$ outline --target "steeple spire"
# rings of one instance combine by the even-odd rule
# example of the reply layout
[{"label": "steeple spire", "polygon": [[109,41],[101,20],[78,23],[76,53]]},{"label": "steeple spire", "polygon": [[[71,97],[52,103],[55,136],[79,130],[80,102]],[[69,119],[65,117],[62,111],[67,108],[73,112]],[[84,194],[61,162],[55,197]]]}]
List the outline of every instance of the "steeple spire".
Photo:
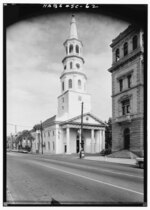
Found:
[{"label": "steeple spire", "polygon": [[75,15],[72,15],[72,17],[70,25],[70,37],[68,38],[74,38],[78,39],[77,29],[76,24]]}]

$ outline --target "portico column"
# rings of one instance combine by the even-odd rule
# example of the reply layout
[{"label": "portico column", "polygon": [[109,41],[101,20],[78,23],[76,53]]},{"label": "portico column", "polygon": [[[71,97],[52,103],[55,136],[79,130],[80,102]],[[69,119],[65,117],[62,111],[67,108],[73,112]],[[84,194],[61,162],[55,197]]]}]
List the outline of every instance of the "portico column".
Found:
[{"label": "portico column", "polygon": [[105,130],[103,130],[102,133],[102,139],[103,145],[102,149],[105,149]]},{"label": "portico column", "polygon": [[98,153],[100,152],[100,131],[98,131],[100,130],[96,131],[96,141],[95,148],[95,152]]},{"label": "portico column", "polygon": [[100,152],[101,152],[103,148],[103,144],[102,139],[103,141],[102,135],[102,131],[101,129],[99,135],[100,133]]},{"label": "portico column", "polygon": [[68,126],[66,129],[67,143],[67,154],[70,154],[70,128]]},{"label": "portico column", "polygon": [[94,153],[94,129],[92,129],[91,132],[91,152]]}]

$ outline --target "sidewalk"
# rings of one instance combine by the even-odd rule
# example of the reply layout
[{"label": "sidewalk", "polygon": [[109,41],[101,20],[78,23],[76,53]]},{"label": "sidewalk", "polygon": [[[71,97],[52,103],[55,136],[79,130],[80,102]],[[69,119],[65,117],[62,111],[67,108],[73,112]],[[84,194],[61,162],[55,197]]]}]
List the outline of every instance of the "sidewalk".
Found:
[{"label": "sidewalk", "polygon": [[106,157],[102,156],[90,156],[86,157],[85,155],[84,159],[96,161],[103,161],[117,163],[125,164],[134,165],[136,164],[136,160],[135,159],[131,159],[119,158],[112,158],[105,156]]},{"label": "sidewalk", "polygon": [[[134,159],[118,158],[113,158],[105,156],[101,156],[93,155],[85,154],[85,157],[82,159],[89,160],[97,161],[110,162],[123,164],[134,165],[136,164],[136,160]],[[49,157],[52,155],[52,156],[67,158],[79,159],[79,154],[51,154],[51,155],[49,154],[46,154],[42,155],[41,156],[41,157],[45,155],[46,156]]]},{"label": "sidewalk", "polygon": [[[99,156],[95,154],[96,155],[85,154],[85,157],[82,159],[89,160],[97,161],[110,162],[124,164],[132,165],[136,165],[136,159],[118,158],[113,158],[105,156]],[[79,158],[79,154],[67,154],[69,155],[65,154],[42,154],[30,153],[28,154],[36,155],[40,157],[49,157],[53,156],[67,158],[65,157],[71,158],[79,159],[77,158]]]}]

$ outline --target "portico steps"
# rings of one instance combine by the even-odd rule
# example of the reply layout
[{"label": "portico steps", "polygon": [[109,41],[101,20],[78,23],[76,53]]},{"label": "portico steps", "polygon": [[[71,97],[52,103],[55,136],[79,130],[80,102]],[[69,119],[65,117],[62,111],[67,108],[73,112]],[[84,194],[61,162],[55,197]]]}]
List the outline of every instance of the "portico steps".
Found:
[{"label": "portico steps", "polygon": [[112,154],[108,155],[108,157],[115,158],[123,158],[134,159],[138,157],[140,156],[138,156],[132,152],[128,150],[121,150],[119,151],[113,152]]}]

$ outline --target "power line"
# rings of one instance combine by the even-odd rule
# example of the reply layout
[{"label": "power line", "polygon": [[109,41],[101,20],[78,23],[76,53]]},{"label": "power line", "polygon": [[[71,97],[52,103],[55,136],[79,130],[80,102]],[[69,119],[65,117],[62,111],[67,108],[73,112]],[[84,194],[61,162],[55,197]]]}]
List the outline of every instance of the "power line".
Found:
[{"label": "power line", "polygon": [[33,126],[25,125],[21,125],[17,124],[7,123],[9,125],[13,126],[26,127],[30,127],[30,128],[34,126],[32,125]]}]

